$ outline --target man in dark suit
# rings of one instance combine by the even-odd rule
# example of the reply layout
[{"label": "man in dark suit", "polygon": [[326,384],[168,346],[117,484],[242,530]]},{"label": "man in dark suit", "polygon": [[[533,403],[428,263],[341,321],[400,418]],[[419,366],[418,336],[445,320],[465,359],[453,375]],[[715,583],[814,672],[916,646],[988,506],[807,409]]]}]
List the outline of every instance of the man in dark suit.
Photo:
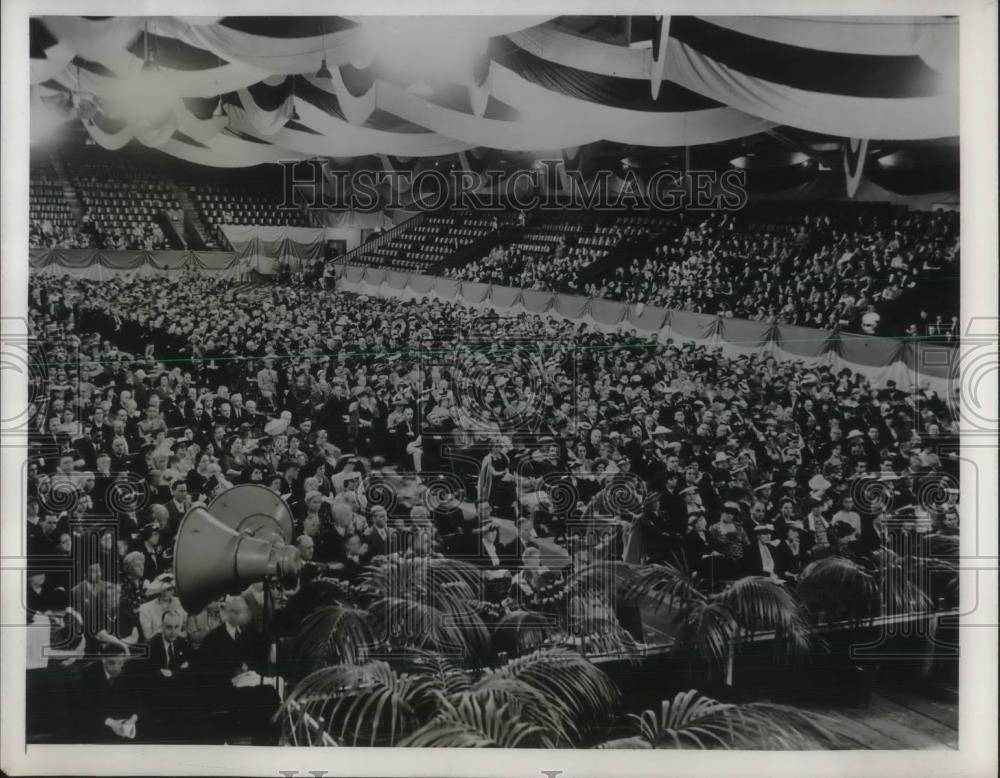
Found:
[{"label": "man in dark suit", "polygon": [[168,610],[162,615],[162,624],[160,633],[154,636],[149,643],[148,665],[156,669],[160,677],[173,681],[186,678],[190,670],[191,648],[187,639],[181,635],[181,618],[178,613]]},{"label": "man in dark suit", "polygon": [[198,663],[199,689],[202,693],[202,704],[227,712],[218,729],[210,735],[230,743],[234,738],[251,737],[255,742],[268,743],[274,734],[270,727],[270,720],[278,705],[278,699],[273,687],[261,684],[255,675],[264,671],[266,645],[250,625],[250,614],[246,601],[241,597],[227,597],[223,613],[223,621],[206,635],[201,645]]},{"label": "man in dark suit", "polygon": [[102,643],[100,660],[84,669],[74,689],[76,699],[66,706],[70,735],[84,743],[130,742],[141,736],[145,718],[139,704],[141,698],[132,682],[131,672],[125,672],[128,659],[122,646],[114,643]]},{"label": "man in dark suit", "polygon": [[803,527],[800,522],[793,522],[788,525],[786,536],[775,549],[774,557],[777,575],[787,582],[794,583],[802,571],[809,563],[809,557],[806,547],[802,544]]},{"label": "man in dark suit", "polygon": [[182,623],[181,616],[172,610],[163,613],[160,631],[150,639],[147,658],[145,662],[151,699],[154,703],[149,718],[149,725],[156,739],[191,740],[190,714],[194,711],[194,700],[191,664],[192,651],[189,641],[180,634]]},{"label": "man in dark suit", "polygon": [[171,485],[171,500],[166,505],[168,516],[166,527],[161,534],[161,543],[169,547],[175,536],[181,520],[191,506],[186,479],[177,479]]},{"label": "man in dark suit", "polygon": [[383,506],[374,506],[371,510],[371,516],[372,526],[363,534],[362,541],[367,547],[365,558],[366,563],[379,556],[385,556],[398,549],[398,545],[394,530],[387,526],[387,512]]}]

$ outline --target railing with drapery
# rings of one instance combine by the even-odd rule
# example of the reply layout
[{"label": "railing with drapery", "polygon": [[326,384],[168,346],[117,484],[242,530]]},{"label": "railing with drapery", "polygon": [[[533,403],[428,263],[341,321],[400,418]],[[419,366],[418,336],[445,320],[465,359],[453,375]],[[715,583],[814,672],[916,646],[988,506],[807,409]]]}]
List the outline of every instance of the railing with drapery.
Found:
[{"label": "railing with drapery", "polygon": [[379,234],[373,238],[334,260],[338,264],[347,264],[353,259],[377,248],[388,242],[398,235],[421,224],[425,216],[425,212],[419,212],[414,216]]},{"label": "railing with drapery", "polygon": [[304,261],[322,259],[325,252],[326,228],[288,226],[232,225],[222,225],[222,229],[240,262],[248,264],[249,268],[263,275],[274,275],[283,265],[294,273],[300,270]]},{"label": "railing with drapery", "polygon": [[954,401],[958,375],[958,357],[954,347],[934,340],[889,338],[722,317],[595,298],[502,286],[372,268],[337,265],[337,290],[407,300],[433,299],[449,301],[475,308],[515,314],[528,313],[585,323],[605,332],[631,333],[641,339],[687,343],[721,349],[728,357],[762,352],[782,362],[800,362],[809,367],[829,366],[836,371],[846,367],[869,378],[879,387],[892,379],[900,389],[906,390],[927,383],[944,401]]},{"label": "railing with drapery", "polygon": [[30,273],[42,275],[70,275],[97,280],[104,280],[120,274],[167,277],[178,276],[188,273],[205,273],[218,275],[221,280],[241,280],[249,270],[234,252],[214,251],[165,250],[161,251],[45,248],[33,248],[29,250]]}]

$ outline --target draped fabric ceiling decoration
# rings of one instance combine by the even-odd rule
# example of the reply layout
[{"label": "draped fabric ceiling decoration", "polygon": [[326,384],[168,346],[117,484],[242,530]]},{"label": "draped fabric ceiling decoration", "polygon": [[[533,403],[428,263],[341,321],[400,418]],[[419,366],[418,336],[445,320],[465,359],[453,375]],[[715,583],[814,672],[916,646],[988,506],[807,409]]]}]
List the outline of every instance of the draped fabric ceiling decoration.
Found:
[{"label": "draped fabric ceiling decoration", "polygon": [[625,34],[625,17],[98,17],[44,16],[31,19],[31,79],[37,103],[60,104],[80,118],[96,144],[115,150],[134,140],[185,160],[209,166],[236,167],[290,159],[371,157],[387,169],[407,169],[414,160],[453,157],[461,168],[473,168],[493,150],[547,153],[576,160],[580,148],[599,142],[654,148],[693,146],[733,141],[781,128],[820,134],[857,148],[861,139],[898,142],[929,141],[958,136],[957,20],[944,17],[633,17]]}]

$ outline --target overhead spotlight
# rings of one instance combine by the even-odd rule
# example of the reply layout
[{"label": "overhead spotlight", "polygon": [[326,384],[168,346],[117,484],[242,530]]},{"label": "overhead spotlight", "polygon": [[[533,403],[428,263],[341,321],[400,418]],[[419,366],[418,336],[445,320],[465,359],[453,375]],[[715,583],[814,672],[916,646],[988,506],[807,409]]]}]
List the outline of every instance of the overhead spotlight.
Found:
[{"label": "overhead spotlight", "polygon": [[327,61],[325,57],[322,59],[321,66],[314,76],[318,79],[325,79],[330,80],[332,79],[332,75],[327,65]]}]

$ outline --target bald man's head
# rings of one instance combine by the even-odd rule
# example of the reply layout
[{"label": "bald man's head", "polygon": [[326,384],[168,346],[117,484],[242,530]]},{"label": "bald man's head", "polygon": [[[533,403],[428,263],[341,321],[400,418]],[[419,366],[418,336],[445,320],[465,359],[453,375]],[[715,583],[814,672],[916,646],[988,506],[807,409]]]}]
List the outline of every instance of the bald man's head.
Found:
[{"label": "bald man's head", "polygon": [[353,521],[353,511],[350,505],[343,502],[335,502],[332,508],[334,523],[341,528],[349,527]]},{"label": "bald man's head", "polygon": [[300,556],[303,561],[310,561],[313,559],[315,548],[313,538],[306,534],[300,535],[296,543]]},{"label": "bald man's head", "polygon": [[245,625],[249,620],[249,609],[246,602],[242,597],[234,596],[226,597],[224,615],[226,622],[232,626],[237,627]]},{"label": "bald man's head", "polygon": [[151,520],[156,523],[162,526],[166,525],[169,519],[169,514],[166,506],[162,504],[153,504],[150,509]]}]

